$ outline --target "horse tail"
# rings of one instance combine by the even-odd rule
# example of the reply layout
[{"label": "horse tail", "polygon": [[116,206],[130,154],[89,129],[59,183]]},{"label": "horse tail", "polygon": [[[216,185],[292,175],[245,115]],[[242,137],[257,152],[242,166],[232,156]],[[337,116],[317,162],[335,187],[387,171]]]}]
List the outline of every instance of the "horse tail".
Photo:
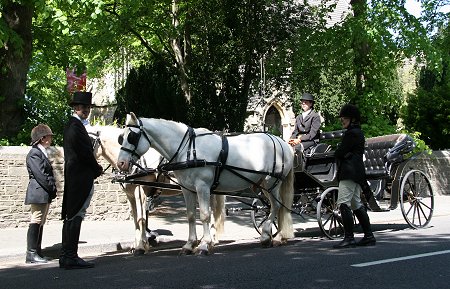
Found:
[{"label": "horse tail", "polygon": [[278,213],[279,227],[282,240],[283,239],[288,239],[294,237],[294,233],[291,212],[294,196],[294,170],[292,167],[291,169],[286,177],[282,182],[280,189],[280,193],[281,201],[282,205]]},{"label": "horse tail", "polygon": [[212,202],[211,206],[213,211],[214,225],[217,234],[219,235],[223,233],[224,232],[225,212],[225,195],[215,194],[213,194],[211,200],[212,198]]}]

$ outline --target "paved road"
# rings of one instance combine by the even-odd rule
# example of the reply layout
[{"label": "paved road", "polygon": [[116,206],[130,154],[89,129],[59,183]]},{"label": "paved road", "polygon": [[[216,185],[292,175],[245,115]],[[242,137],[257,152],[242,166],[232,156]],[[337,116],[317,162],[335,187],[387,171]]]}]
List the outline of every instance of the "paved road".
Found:
[{"label": "paved road", "polygon": [[[228,232],[212,256],[178,256],[179,249],[184,242],[187,231],[175,229],[179,224],[185,226],[182,220],[166,224],[166,237],[173,233],[173,237],[161,241],[161,246],[143,257],[133,257],[128,253],[115,250],[86,252],[86,257],[96,262],[97,266],[93,269],[68,271],[57,268],[56,260],[46,265],[26,265],[21,262],[10,263],[0,269],[0,288],[192,288],[402,288],[448,288],[450,256],[450,214],[449,197],[437,198],[436,209],[430,228],[419,230],[412,230],[405,223],[399,210],[387,213],[370,213],[378,243],[374,247],[343,250],[330,249],[334,242],[323,238],[316,226],[301,222],[296,223],[296,237],[283,247],[262,249],[258,243],[257,235],[246,217],[241,215],[229,216],[226,226]],[[347,285],[348,280],[353,280],[351,285]],[[174,211],[168,209],[167,214]]]}]

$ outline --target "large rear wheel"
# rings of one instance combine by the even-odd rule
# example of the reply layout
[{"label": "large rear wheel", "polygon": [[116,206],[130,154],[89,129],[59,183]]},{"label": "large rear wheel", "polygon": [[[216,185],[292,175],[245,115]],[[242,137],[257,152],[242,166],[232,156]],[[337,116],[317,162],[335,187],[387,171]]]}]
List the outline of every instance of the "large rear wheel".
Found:
[{"label": "large rear wheel", "polygon": [[337,204],[338,188],[336,187],[330,187],[321,193],[317,208],[317,218],[319,226],[322,232],[330,239],[339,239],[343,238],[344,234],[344,230],[340,213],[339,208]]},{"label": "large rear wheel", "polygon": [[434,209],[434,197],[430,181],[426,175],[421,170],[411,170],[406,173],[401,182],[400,191],[400,200],[401,210],[404,217],[409,226],[416,229],[418,228],[422,228],[428,225],[432,217]]}]

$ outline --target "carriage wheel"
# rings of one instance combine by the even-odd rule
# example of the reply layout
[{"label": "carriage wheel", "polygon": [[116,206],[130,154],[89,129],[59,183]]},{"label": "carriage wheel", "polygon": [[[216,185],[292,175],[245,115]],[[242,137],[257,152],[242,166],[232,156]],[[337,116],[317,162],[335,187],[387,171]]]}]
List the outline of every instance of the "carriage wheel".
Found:
[{"label": "carriage wheel", "polygon": [[[261,235],[262,227],[267,221],[269,217],[270,211],[270,200],[262,193],[257,194],[259,197],[254,199],[252,202],[251,218],[252,218],[253,225],[257,232]],[[275,219],[275,221],[272,225],[272,236],[275,237],[278,232],[278,228]]]},{"label": "carriage wheel", "polygon": [[434,198],[431,184],[427,176],[421,170],[411,170],[403,177],[400,188],[400,200],[401,210],[404,217],[409,226],[416,229],[418,228],[422,228],[428,225],[432,217],[434,206]]},{"label": "carriage wheel", "polygon": [[344,230],[340,213],[339,208],[337,204],[338,188],[336,187],[331,187],[322,192],[317,208],[317,218],[321,231],[330,239],[339,239],[343,238],[344,234]]}]

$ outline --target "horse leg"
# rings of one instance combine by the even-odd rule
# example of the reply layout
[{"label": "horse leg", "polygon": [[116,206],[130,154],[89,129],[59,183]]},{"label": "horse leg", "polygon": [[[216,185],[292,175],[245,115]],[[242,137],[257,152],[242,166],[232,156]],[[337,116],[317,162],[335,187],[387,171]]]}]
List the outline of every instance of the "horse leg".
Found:
[{"label": "horse leg", "polygon": [[[125,189],[131,208],[132,215],[135,227],[135,232],[134,255],[137,256],[145,254],[145,243],[146,245],[145,231],[142,224],[146,222],[142,217],[142,207],[139,205],[140,201],[139,186],[129,186]],[[144,233],[144,238],[143,236]]]},{"label": "horse leg", "polygon": [[260,241],[263,247],[272,247],[273,245],[272,241],[273,241],[272,225],[274,224],[279,208],[279,204],[275,199],[276,195],[273,194],[277,192],[277,188],[275,188],[269,193],[265,193],[265,194],[268,198],[270,201],[270,214],[269,214],[267,222],[265,222],[262,228],[261,232]]},{"label": "horse leg", "polygon": [[193,253],[194,249],[198,243],[197,239],[196,226],[196,204],[195,193],[189,191],[182,188],[182,190],[186,205],[187,216],[189,227],[189,234],[187,243],[183,246],[180,255],[189,255]]},{"label": "horse leg", "polygon": [[[137,215],[136,214],[137,224],[136,239],[139,240],[139,251],[136,255],[141,255],[145,253],[149,248],[146,233],[146,220],[145,216],[146,210],[145,205],[146,201],[146,197],[144,192],[141,186],[137,186],[134,191],[135,198],[135,202]],[[138,250],[137,248],[135,251],[135,255]]]},{"label": "horse leg", "polygon": [[200,219],[202,223],[203,229],[203,235],[200,242],[199,246],[197,247],[196,254],[203,255],[208,255],[213,248],[214,244],[212,239],[210,227],[211,221],[210,195],[210,189],[206,186],[200,187],[202,188],[197,188],[197,195],[199,206]]}]

